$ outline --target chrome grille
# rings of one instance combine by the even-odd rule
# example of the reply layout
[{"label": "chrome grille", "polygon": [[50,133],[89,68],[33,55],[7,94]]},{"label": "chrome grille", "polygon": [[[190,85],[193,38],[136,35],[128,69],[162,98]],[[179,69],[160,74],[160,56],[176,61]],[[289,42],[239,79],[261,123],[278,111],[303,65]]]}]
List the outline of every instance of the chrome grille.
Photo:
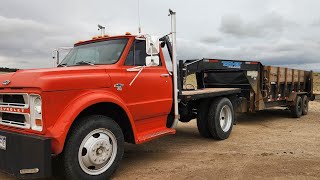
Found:
[{"label": "chrome grille", "polygon": [[9,94],[0,94],[0,106],[7,107],[17,107],[28,108],[29,100],[29,98],[28,94],[11,94],[7,93]]},{"label": "chrome grille", "polygon": [[30,128],[30,115],[29,113],[25,113],[29,107],[29,95],[25,93],[3,93],[1,94],[0,95],[0,124],[22,128]]}]

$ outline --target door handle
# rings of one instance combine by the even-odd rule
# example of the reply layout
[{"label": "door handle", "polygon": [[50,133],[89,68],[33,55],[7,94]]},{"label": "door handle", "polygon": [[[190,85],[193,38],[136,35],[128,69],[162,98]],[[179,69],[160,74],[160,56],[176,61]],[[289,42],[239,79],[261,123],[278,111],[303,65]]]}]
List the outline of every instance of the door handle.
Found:
[{"label": "door handle", "polygon": [[169,77],[171,75],[167,74],[161,74],[160,77]]}]

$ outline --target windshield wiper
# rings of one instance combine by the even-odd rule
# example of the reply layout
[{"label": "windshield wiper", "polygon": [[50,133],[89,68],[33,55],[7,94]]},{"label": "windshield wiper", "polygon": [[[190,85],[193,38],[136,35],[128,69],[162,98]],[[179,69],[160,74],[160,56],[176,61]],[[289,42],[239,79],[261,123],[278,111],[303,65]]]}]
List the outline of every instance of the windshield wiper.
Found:
[{"label": "windshield wiper", "polygon": [[75,64],[79,65],[94,65],[94,64],[88,61],[80,61]]},{"label": "windshield wiper", "polygon": [[67,67],[67,64],[65,63],[61,64],[60,64],[56,67]]}]

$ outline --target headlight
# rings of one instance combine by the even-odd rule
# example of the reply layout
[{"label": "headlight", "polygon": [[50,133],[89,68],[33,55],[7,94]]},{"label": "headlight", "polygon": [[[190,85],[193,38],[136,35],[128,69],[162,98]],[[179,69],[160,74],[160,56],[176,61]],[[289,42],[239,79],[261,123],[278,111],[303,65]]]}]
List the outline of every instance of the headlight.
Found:
[{"label": "headlight", "polygon": [[38,131],[42,131],[43,127],[42,112],[42,100],[40,95],[30,95],[30,107],[31,125],[31,129],[34,130]]},{"label": "headlight", "polygon": [[34,100],[34,108],[37,113],[40,114],[42,113],[42,105],[41,98],[40,97],[36,97]]}]

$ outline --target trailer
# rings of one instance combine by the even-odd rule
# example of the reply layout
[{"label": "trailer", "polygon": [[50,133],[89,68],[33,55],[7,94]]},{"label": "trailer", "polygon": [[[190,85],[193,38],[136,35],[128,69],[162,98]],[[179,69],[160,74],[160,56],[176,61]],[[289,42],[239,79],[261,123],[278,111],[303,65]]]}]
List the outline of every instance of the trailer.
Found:
[{"label": "trailer", "polygon": [[[238,88],[242,90],[238,97],[236,112],[253,112],[275,107],[288,107],[291,111],[292,115],[297,118],[308,113],[308,102],[315,99],[315,95],[313,93],[313,80],[312,71],[307,71],[282,67],[268,66],[264,66],[261,62],[255,61],[227,60],[203,58],[204,59],[192,60],[179,60],[179,68],[180,78],[184,79],[191,74],[196,74],[197,87],[193,89],[188,89],[186,90],[193,91],[197,89],[216,88]],[[185,94],[182,90],[180,94],[182,101],[187,102],[189,98],[185,96]],[[184,85],[182,80],[178,86],[182,89]]]}]

